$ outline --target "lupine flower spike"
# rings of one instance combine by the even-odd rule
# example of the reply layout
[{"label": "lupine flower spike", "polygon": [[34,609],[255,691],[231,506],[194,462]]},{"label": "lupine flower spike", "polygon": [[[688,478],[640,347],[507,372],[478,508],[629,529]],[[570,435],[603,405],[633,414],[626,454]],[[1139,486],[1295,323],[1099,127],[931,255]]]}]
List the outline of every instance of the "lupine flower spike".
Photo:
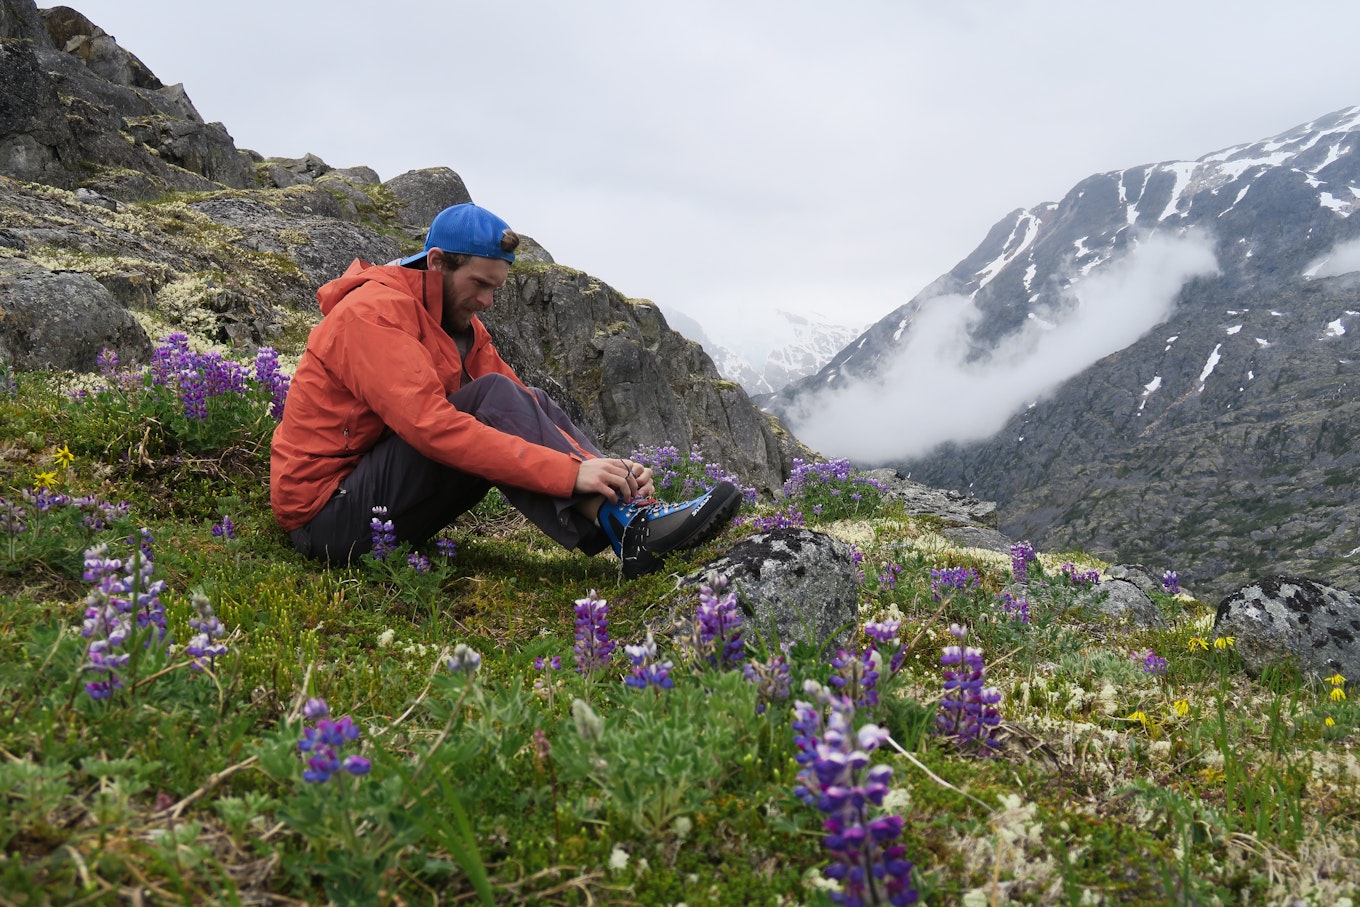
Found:
[{"label": "lupine flower spike", "polygon": [[845,697],[832,694],[810,680],[803,690],[814,700],[795,702],[793,726],[800,770],[795,795],[825,814],[823,843],[833,859],[823,874],[840,883],[840,889],[831,893],[832,901],[853,907],[872,904],[910,905],[919,897],[910,880],[913,864],[905,858],[905,846],[895,843],[905,827],[900,815],[872,815],[872,811],[882,807],[892,776],[891,766],[870,764],[870,754],[888,739],[888,733],[872,723],[853,729],[854,705]]},{"label": "lupine flower spike", "polygon": [[608,601],[598,598],[598,591],[591,589],[587,597],[575,601],[575,641],[574,652],[577,672],[588,676],[609,665],[615,645],[608,634]]},{"label": "lupine flower spike", "polygon": [[670,661],[659,660],[657,647],[652,633],[649,629],[645,642],[639,645],[625,645],[625,651],[633,666],[631,675],[625,678],[625,684],[638,689],[644,689],[651,685],[665,690],[673,687],[673,681],[669,674],[673,666]]},{"label": "lupine flower spike", "polygon": [[369,760],[354,753],[341,759],[341,751],[348,745],[357,741],[360,735],[359,729],[348,716],[332,721],[328,705],[322,699],[312,698],[304,705],[303,716],[315,722],[314,726],[305,727],[303,736],[298,742],[298,750],[305,755],[307,768],[303,771],[303,780],[312,783],[324,783],[341,770],[355,776],[366,775],[372,767]]},{"label": "lupine flower spike", "polygon": [[229,648],[217,640],[226,634],[226,629],[215,614],[209,599],[201,593],[194,593],[191,600],[197,615],[189,620],[189,626],[197,632],[186,645],[186,650],[193,658],[192,667],[196,670],[213,667],[215,659],[226,654]]},{"label": "lupine flower spike", "polygon": [[1009,550],[1011,554],[1013,579],[1016,584],[1024,584],[1028,582],[1028,575],[1029,565],[1037,560],[1038,556],[1034,548],[1027,541],[1017,543],[1011,546]]},{"label": "lupine flower spike", "polygon": [[726,592],[727,577],[712,571],[700,589],[699,600],[689,635],[682,642],[696,663],[723,669],[735,667],[743,662],[745,654],[741,628],[743,621],[735,592]]},{"label": "lupine flower spike", "polygon": [[386,558],[395,550],[397,543],[393,521],[386,519],[388,511],[386,507],[381,505],[371,508],[374,515],[370,522],[372,541],[372,556],[379,561]]},{"label": "lupine flower spike", "polygon": [[[944,695],[936,714],[936,731],[952,740],[959,749],[984,755],[991,753],[1000,743],[994,735],[1001,720],[996,706],[1002,697],[997,689],[985,686],[985,669],[981,649],[951,644],[942,651],[941,664],[944,669]],[[950,632],[962,642],[968,631],[957,625],[951,625]]]}]

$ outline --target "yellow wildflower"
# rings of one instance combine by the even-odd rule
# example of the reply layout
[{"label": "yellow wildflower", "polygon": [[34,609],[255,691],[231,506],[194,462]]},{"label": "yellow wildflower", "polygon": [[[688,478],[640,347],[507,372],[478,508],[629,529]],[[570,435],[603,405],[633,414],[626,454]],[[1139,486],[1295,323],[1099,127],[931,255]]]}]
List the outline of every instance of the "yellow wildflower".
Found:
[{"label": "yellow wildflower", "polygon": [[1187,699],[1180,699],[1173,702],[1172,707],[1174,714],[1178,717],[1183,717],[1188,714],[1189,704]]},{"label": "yellow wildflower", "polygon": [[1232,647],[1235,642],[1235,637],[1231,636],[1215,637],[1214,644],[1215,648],[1222,650]]},{"label": "yellow wildflower", "polygon": [[1208,642],[1202,637],[1195,636],[1189,640],[1189,649],[1192,650],[1198,649],[1209,650]]},{"label": "yellow wildflower", "polygon": [[1346,682],[1346,678],[1338,672],[1324,679],[1334,686],[1342,686]]},{"label": "yellow wildflower", "polygon": [[1345,691],[1340,687],[1334,687],[1330,692],[1330,697],[1333,702],[1339,702],[1344,701],[1347,697]]},{"label": "yellow wildflower", "polygon": [[58,467],[63,470],[69,467],[74,461],[74,456],[70,451],[68,446],[64,444],[58,448],[54,456],[54,459]]},{"label": "yellow wildflower", "polygon": [[1128,716],[1128,720],[1133,721],[1137,721],[1143,724],[1148,723],[1148,717],[1144,711],[1140,709],[1141,710],[1136,710]]},{"label": "yellow wildflower", "polygon": [[1334,727],[1336,724],[1335,720],[1331,716],[1327,716],[1324,721],[1324,724],[1328,727]]},{"label": "yellow wildflower", "polygon": [[45,490],[51,490],[57,479],[57,474],[53,471],[49,471],[34,474],[34,487]]}]

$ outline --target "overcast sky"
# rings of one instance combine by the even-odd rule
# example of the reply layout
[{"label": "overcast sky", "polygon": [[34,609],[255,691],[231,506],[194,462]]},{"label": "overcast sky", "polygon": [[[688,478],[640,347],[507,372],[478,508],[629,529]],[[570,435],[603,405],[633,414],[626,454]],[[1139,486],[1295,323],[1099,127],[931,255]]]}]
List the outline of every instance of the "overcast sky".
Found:
[{"label": "overcast sky", "polygon": [[270,156],[318,155],[334,167],[371,166],[384,180],[413,169],[448,165],[461,175],[474,198],[544,245],[560,263],[589,272],[622,292],[692,316],[718,341],[736,346],[759,333],[763,314],[780,308],[859,328],[886,315],[968,254],[1007,211],[1057,199],[1091,173],[1198,156],[1231,145],[1256,141],[1360,101],[1360,3],[1148,0],[1135,4],[1058,0],[884,0],[645,3],[634,0],[525,0],[512,4],[252,0],[200,5],[177,0],[75,0],[74,5],[167,83],[181,83],[204,119],[223,123],[239,146]]}]

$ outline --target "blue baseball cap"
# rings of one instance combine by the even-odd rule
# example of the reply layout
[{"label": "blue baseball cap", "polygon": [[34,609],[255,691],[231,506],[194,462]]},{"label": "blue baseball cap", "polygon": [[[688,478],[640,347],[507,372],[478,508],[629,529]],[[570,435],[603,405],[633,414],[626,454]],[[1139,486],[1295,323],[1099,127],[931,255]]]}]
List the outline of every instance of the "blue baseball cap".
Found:
[{"label": "blue baseball cap", "polygon": [[465,203],[446,208],[434,218],[427,234],[424,251],[400,260],[401,266],[409,266],[426,257],[431,249],[437,248],[446,252],[498,259],[513,263],[515,259],[514,253],[503,248],[502,241],[506,233],[512,233],[507,223],[493,213],[472,203]]}]

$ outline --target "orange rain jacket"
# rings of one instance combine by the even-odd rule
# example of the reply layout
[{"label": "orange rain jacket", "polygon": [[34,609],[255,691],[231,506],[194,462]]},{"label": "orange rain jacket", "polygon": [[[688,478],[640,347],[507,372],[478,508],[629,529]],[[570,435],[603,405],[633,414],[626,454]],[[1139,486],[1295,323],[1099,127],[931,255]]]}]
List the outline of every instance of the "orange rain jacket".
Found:
[{"label": "orange rain jacket", "polygon": [[270,500],[278,522],[287,532],[304,526],[316,516],[365,453],[393,432],[428,458],[490,481],[563,499],[572,496],[581,459],[493,429],[448,403],[447,396],[460,388],[463,371],[473,378],[496,372],[520,380],[495,349],[484,325],[473,317],[474,340],[464,363],[451,337],[441,327],[443,283],[440,273],[371,264],[356,259],[341,277],[322,286],[317,294],[323,318],[311,333],[288,392],[282,420],[274,432],[271,449]]}]

